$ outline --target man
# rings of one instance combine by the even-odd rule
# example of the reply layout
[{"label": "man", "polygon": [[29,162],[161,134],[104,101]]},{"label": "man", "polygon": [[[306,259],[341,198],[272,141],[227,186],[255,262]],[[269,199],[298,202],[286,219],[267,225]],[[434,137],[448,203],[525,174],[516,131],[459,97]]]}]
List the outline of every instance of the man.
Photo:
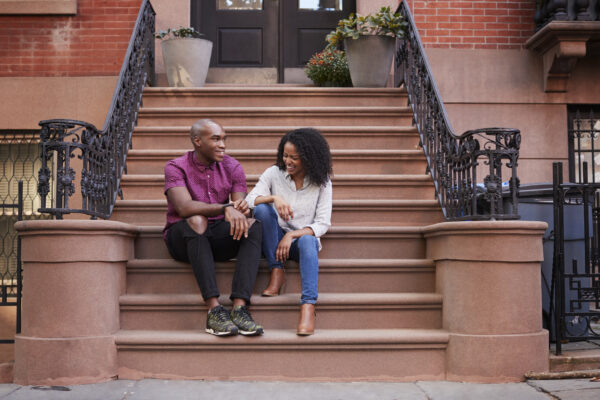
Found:
[{"label": "man", "polygon": [[[168,162],[165,167],[165,184],[164,191],[168,201],[167,223],[162,234],[172,257],[180,261],[190,262],[203,297],[209,309],[206,325],[206,332],[219,336],[235,335],[239,332],[244,335],[261,335],[264,328],[254,322],[248,310],[261,256],[261,222],[246,218],[251,213],[245,200],[247,188],[245,174],[240,164],[233,158],[225,154],[226,135],[222,127],[212,120],[204,119],[193,124],[190,135],[194,150]],[[236,257],[236,261],[230,298],[234,302],[231,314],[219,303],[214,261],[224,261]]]}]

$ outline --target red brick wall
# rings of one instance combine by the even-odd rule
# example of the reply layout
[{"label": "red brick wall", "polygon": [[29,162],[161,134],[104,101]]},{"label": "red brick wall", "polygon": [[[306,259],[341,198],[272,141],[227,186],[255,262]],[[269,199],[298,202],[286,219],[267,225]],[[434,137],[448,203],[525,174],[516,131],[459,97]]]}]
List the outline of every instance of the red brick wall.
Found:
[{"label": "red brick wall", "polygon": [[451,0],[407,0],[425,47],[475,49],[522,49],[526,41],[534,32],[535,24],[533,20],[535,9],[535,0],[473,0],[469,1]]},{"label": "red brick wall", "polygon": [[0,16],[0,77],[21,76],[86,76],[115,75],[119,73],[137,15],[142,0],[78,0],[77,16]]}]

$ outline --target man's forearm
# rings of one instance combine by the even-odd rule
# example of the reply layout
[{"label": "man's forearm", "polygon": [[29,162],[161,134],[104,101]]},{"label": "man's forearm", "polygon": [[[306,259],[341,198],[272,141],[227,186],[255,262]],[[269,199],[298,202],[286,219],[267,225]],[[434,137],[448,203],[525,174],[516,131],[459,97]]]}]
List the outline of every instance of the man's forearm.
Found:
[{"label": "man's forearm", "polygon": [[200,215],[208,217],[212,217],[216,216],[223,215],[223,204],[217,203],[211,204],[198,201],[191,200],[183,204],[180,208],[176,210],[179,216],[183,218],[191,217],[195,215]]}]

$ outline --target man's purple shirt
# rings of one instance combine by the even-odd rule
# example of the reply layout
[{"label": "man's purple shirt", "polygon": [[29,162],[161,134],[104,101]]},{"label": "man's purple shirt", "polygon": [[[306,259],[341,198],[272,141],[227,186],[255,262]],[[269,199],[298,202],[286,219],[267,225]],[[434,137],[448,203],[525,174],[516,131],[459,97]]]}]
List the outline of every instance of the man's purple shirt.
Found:
[{"label": "man's purple shirt", "polygon": [[[241,163],[226,154],[222,162],[214,162],[207,166],[196,159],[195,151],[190,151],[184,155],[169,161],[165,164],[165,180],[164,191],[165,195],[170,188],[177,187],[186,187],[193,200],[213,204],[217,203],[224,204],[228,202],[231,193],[240,192],[247,193],[246,178]],[[182,219],[177,213],[167,196],[168,208],[166,225],[163,231],[163,237],[166,241],[166,233],[168,228]],[[224,218],[223,214],[215,217],[209,217],[210,221]]]}]

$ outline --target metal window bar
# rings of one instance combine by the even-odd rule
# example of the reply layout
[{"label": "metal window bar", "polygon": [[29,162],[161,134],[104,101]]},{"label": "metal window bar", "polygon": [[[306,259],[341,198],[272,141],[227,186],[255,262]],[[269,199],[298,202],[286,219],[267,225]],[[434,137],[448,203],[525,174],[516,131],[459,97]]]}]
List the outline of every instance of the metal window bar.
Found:
[{"label": "metal window bar", "polygon": [[[111,216],[117,196],[122,196],[120,184],[122,175],[126,172],[126,159],[128,151],[132,144],[132,134],[135,127],[145,85],[154,83],[154,45],[155,13],[149,1],[143,0],[140,9],[118,79],[109,110],[102,130],[87,122],[64,119],[45,120],[40,122],[41,130],[40,135],[41,143],[42,167],[38,170],[39,181],[38,192],[42,199],[40,211],[61,219],[64,214],[79,213],[90,215],[92,219],[101,218],[107,219]],[[76,191],[76,174],[80,167],[79,191],[82,200],[80,205],[74,206],[69,202]],[[51,188],[51,171],[47,163],[54,159],[56,164],[56,178]],[[51,192],[55,193],[54,202],[48,197]]]},{"label": "metal window bar", "polygon": [[[550,311],[554,318],[555,324],[556,354],[561,354],[563,341],[600,339],[600,187],[600,183],[589,182],[587,161],[582,164],[582,183],[563,183],[562,163],[556,161],[553,166],[554,231],[555,235],[554,244],[552,287]],[[583,249],[576,247],[570,249],[564,244],[574,239],[566,236],[565,206],[581,208],[575,215],[584,221],[568,221],[571,225],[570,231],[575,231],[581,239]]]},{"label": "metal window bar", "polygon": [[583,184],[583,163],[587,162],[589,168],[586,172],[591,183],[595,183],[600,182],[600,105],[574,105],[568,107],[569,173],[569,181]]},{"label": "metal window bar", "polygon": [[[420,145],[424,151],[427,162],[427,173],[430,173],[434,182],[435,192],[445,218],[451,220],[518,219],[518,194],[519,180],[517,174],[517,167],[521,138],[520,130],[509,128],[488,128],[465,131],[460,137],[453,132],[428,62],[418,31],[406,2],[402,1],[397,11],[402,15],[407,23],[405,38],[397,39],[397,51],[395,69],[396,86],[404,85],[407,91],[414,122],[419,133]],[[505,183],[502,178],[504,172],[510,177]]]}]

